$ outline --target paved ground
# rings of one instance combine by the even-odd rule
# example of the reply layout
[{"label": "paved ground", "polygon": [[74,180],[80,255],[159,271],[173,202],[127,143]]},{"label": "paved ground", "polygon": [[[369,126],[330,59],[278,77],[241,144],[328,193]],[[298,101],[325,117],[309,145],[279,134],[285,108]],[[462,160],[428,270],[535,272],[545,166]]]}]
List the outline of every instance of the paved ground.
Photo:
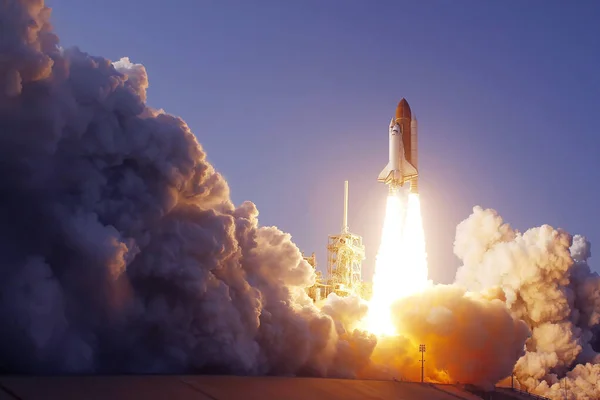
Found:
[{"label": "paved ground", "polygon": [[415,400],[419,399],[440,400],[475,400],[480,398],[449,385],[436,385],[387,381],[351,380],[308,378],[207,376],[150,376],[28,377],[2,376],[0,380],[0,400],[109,400],[160,400],[235,400],[239,399],[258,400],[334,400],[338,399],[351,400]]}]

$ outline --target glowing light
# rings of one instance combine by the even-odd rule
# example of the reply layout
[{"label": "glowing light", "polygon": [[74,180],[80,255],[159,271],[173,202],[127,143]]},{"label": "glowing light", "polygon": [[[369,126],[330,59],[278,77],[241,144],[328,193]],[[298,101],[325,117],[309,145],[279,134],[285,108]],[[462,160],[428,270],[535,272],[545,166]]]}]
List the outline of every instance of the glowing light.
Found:
[{"label": "glowing light", "polygon": [[428,273],[424,234],[421,217],[420,202],[418,194],[409,194],[407,208],[402,207],[404,202],[397,195],[392,194],[388,197],[380,247],[376,259],[376,264],[373,282],[373,293],[367,318],[367,329],[378,335],[396,335],[397,333],[391,319],[391,306],[395,301],[419,292],[425,289],[428,284]]}]

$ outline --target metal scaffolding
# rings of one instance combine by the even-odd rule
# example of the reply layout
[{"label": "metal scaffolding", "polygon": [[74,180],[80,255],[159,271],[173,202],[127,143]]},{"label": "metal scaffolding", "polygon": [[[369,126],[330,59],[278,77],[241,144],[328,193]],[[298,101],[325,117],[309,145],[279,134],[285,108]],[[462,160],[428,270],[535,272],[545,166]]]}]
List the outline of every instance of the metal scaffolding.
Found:
[{"label": "metal scaffolding", "polygon": [[307,256],[302,252],[303,259],[309,263],[313,268],[315,272],[316,277],[314,285],[306,288],[306,292],[313,301],[314,302],[318,302],[325,298],[328,294],[330,292],[327,285],[323,283],[323,279],[321,271],[317,271],[317,265],[316,256],[314,251],[311,256]]},{"label": "metal scaffolding", "polygon": [[348,181],[345,181],[344,192],[344,201],[342,231],[340,234],[333,235],[329,235],[327,248],[328,254],[327,261],[328,285],[332,291],[339,295],[344,296],[352,294],[356,294],[360,295],[362,282],[362,262],[365,258],[365,250],[361,236],[350,233],[348,227]]}]

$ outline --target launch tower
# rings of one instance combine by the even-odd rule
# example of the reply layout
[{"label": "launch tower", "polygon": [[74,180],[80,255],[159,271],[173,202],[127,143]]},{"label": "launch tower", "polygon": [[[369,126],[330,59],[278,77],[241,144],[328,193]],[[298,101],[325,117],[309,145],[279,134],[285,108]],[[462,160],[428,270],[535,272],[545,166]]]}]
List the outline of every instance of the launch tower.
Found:
[{"label": "launch tower", "polygon": [[340,234],[333,235],[329,235],[327,248],[328,254],[327,261],[328,285],[330,290],[341,296],[346,296],[352,294],[360,294],[362,281],[362,262],[365,258],[365,250],[361,236],[350,233],[348,227],[348,181],[345,181],[344,192],[344,201],[342,231]]}]

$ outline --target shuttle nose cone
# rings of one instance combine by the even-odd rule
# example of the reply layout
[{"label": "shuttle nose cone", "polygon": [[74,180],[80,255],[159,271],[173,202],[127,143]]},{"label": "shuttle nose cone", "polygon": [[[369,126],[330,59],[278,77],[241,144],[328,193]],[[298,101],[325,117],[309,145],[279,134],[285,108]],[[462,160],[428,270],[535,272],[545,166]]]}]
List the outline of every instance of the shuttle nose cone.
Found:
[{"label": "shuttle nose cone", "polygon": [[403,98],[402,98],[398,105],[396,110],[396,114],[395,118],[397,121],[405,118],[409,120],[410,122],[411,118],[411,110],[409,105],[407,101]]}]

